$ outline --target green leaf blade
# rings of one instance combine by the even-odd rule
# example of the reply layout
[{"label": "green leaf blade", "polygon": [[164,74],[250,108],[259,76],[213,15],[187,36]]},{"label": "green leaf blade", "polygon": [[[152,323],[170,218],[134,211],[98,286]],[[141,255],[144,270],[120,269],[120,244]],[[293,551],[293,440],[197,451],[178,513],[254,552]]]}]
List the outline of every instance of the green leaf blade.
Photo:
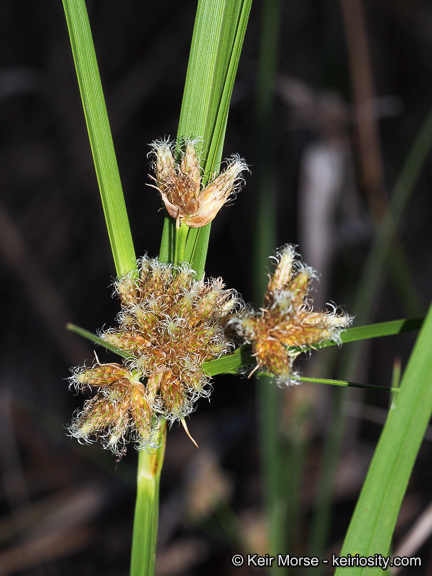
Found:
[{"label": "green leaf blade", "polygon": [[[376,554],[388,555],[394,529],[399,511],[419,448],[432,413],[432,356],[430,352],[430,343],[432,339],[432,306],[431,306],[408,363],[397,398],[390,411],[371,464],[340,555],[355,554],[362,556],[372,556]],[[359,568],[339,568],[336,572],[337,576],[348,573],[373,575],[382,573],[381,568]]]},{"label": "green leaf blade", "polygon": [[91,148],[109,237],[116,269],[117,275],[121,276],[136,268],[136,258],[123,193],[105,101],[93,42],[86,7],[84,0],[62,0],[68,28],[76,71]]}]

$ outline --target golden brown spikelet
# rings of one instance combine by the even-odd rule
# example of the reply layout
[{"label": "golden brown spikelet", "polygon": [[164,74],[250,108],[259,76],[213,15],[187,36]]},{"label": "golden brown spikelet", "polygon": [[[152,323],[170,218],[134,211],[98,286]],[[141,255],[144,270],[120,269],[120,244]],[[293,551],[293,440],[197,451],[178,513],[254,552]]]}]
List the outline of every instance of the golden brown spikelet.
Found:
[{"label": "golden brown spikelet", "polygon": [[153,166],[155,177],[151,177],[156,183],[155,187],[160,193],[166,208],[170,216],[175,219],[178,228],[182,222],[190,227],[202,227],[212,221],[225,203],[239,190],[242,179],[241,174],[249,169],[244,160],[235,154],[228,162],[225,170],[214,176],[208,184],[201,189],[202,180],[200,162],[196,149],[197,140],[185,140],[180,155],[180,160],[177,164],[174,159],[175,144],[167,139],[152,142],[152,154],[156,157]]},{"label": "golden brown spikelet", "polygon": [[264,297],[263,307],[257,312],[246,310],[237,315],[231,322],[246,341],[251,342],[258,369],[277,376],[279,383],[297,383],[298,379],[292,369],[294,360],[302,351],[316,347],[328,340],[340,343],[340,333],[351,325],[352,319],[343,313],[337,313],[334,307],[324,312],[313,311],[310,287],[315,274],[314,270],[303,264],[296,253],[293,246],[289,245],[281,250],[277,257],[277,266],[274,274],[270,277]]}]

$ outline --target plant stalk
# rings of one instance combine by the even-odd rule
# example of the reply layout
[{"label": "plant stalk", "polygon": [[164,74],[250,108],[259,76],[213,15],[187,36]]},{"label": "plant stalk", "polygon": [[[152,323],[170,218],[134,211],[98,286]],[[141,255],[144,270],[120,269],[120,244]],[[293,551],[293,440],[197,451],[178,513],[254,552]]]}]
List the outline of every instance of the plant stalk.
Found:
[{"label": "plant stalk", "polygon": [[137,485],[137,494],[134,520],[131,561],[131,576],[149,576],[154,574],[155,569],[158,521],[159,492],[160,478],[165,452],[166,430],[167,426],[165,421],[160,425],[159,436],[159,447],[154,453],[149,454],[145,451],[140,451],[138,462]]}]

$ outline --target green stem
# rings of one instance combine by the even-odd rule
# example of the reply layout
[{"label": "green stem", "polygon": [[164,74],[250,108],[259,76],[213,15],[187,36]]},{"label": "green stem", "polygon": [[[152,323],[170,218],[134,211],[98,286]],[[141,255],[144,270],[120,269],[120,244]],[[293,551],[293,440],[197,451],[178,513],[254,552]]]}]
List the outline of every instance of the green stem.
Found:
[{"label": "green stem", "polygon": [[144,451],[139,452],[137,480],[137,494],[134,520],[130,576],[150,576],[154,574],[155,567],[158,521],[159,485],[165,450],[166,430],[166,422],[162,422],[160,427],[159,436],[159,449],[151,455]]},{"label": "green stem", "polygon": [[176,264],[181,263],[185,261],[185,251],[188,234],[190,228],[186,225],[182,223],[178,229],[176,229],[175,240],[175,254],[174,261]]}]

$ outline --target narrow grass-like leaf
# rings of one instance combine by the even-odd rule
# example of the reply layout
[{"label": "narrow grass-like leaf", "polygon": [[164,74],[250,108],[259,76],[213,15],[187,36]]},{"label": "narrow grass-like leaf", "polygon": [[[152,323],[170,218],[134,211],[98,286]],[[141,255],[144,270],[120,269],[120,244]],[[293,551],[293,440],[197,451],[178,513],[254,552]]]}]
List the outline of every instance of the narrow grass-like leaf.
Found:
[{"label": "narrow grass-like leaf", "polygon": [[[220,0],[219,2],[199,0],[192,41],[177,138],[199,138],[204,157],[208,157],[208,152],[219,144],[219,154],[213,155],[220,158],[223,138],[231,94],[226,91],[225,98],[222,98],[226,84],[234,80],[229,75],[230,66],[235,78],[236,67],[232,70],[233,46],[240,31],[244,37],[245,25],[243,30],[238,30],[239,16],[244,7],[250,9],[251,1]],[[216,167],[217,159],[209,167],[208,159],[204,165],[204,175],[208,176],[210,171]],[[224,125],[217,135],[214,127]],[[236,56],[238,64],[239,52]]]},{"label": "narrow grass-like leaf", "polygon": [[[250,12],[252,0],[243,0],[243,2],[228,2],[227,7],[228,14],[225,19],[232,19],[233,24],[228,41],[232,43],[232,49],[229,54],[229,59],[225,76],[223,79],[223,87],[220,102],[217,107],[217,111],[214,126],[210,140],[210,146],[206,158],[206,163],[204,169],[205,175],[210,176],[217,168],[220,162],[223,146],[231,98],[240,57]],[[211,128],[211,122],[207,122],[208,127]]]},{"label": "narrow grass-like leaf", "polygon": [[[351,310],[355,312],[357,320],[362,323],[368,320],[382,277],[382,271],[386,268],[385,264],[399,223],[432,146],[432,108],[422,125],[410,150],[390,198],[390,204],[379,225],[358,285],[355,303]],[[344,430],[344,421],[343,408],[346,390],[340,390],[335,396],[329,431],[324,451],[317,503],[317,509],[313,523],[310,554],[321,556],[325,548],[332,501],[336,464],[342,441]],[[341,378],[352,379],[361,360],[363,349],[361,345],[343,352],[341,358]]]},{"label": "narrow grass-like leaf", "polygon": [[[405,332],[417,330],[422,326],[423,319],[415,319],[411,320],[398,320],[357,327],[351,328],[345,331],[341,335],[341,343],[348,343],[363,340],[395,335]],[[212,376],[225,373],[235,374],[242,368],[255,364],[255,362],[250,345],[246,344],[238,349],[232,354],[204,363],[203,368]],[[319,348],[324,348],[337,345],[334,342],[328,341],[322,344]]]},{"label": "narrow grass-like leaf", "polygon": [[[417,319],[413,320],[399,320],[359,327],[349,329],[341,335],[342,342],[347,343],[361,340],[388,336],[419,329],[422,325],[423,319]],[[255,361],[250,344],[244,344],[231,354],[204,363],[203,368],[209,376],[214,376],[222,374],[236,374],[243,368],[254,365]],[[123,350],[114,346],[91,332],[84,329],[73,324],[69,323],[67,329],[96,344],[126,359],[131,358],[130,354]],[[344,386],[353,386],[374,389],[382,389],[375,386],[370,386],[359,384],[349,383],[345,381],[301,378],[305,381],[326,383]],[[322,347],[336,346],[335,342],[325,342]],[[390,388],[381,388],[385,390],[390,390]]]},{"label": "narrow grass-like leaf", "polygon": [[121,276],[136,268],[136,259],[113,143],[92,37],[86,6],[84,0],[63,0],[63,3],[83,106],[96,173],[100,191],[105,218],[115,264],[117,275]]},{"label": "narrow grass-like leaf", "polygon": [[237,349],[235,352],[231,354],[218,359],[205,362],[202,366],[205,371],[211,376],[215,376],[221,374],[237,374],[240,369],[244,367],[255,365],[255,360],[252,355],[251,346],[246,344]]},{"label": "narrow grass-like leaf", "polygon": [[400,389],[396,387],[362,384],[340,380],[306,377],[300,376],[300,381],[305,382],[324,384],[328,385],[332,385],[342,387],[348,387],[379,391],[393,392],[397,393]]},{"label": "narrow grass-like leaf", "polygon": [[[213,377],[222,374],[237,374],[238,370],[254,363],[254,359],[250,347],[245,345],[232,354],[222,359],[207,362],[203,364],[203,368],[208,375]],[[345,387],[351,387],[371,390],[382,391],[398,392],[400,388],[394,387],[363,384],[340,380],[319,378],[307,377],[300,376],[300,381],[304,382],[315,383]],[[263,376],[270,380],[273,378],[273,375],[259,372],[258,375],[259,377]],[[271,382],[266,382],[266,385],[271,385]]]},{"label": "narrow grass-like leaf", "polygon": [[[340,555],[357,554],[364,557],[380,554],[387,556],[400,507],[417,454],[432,413],[432,357],[430,346],[432,339],[432,305],[427,315],[404,374],[399,393],[390,411],[371,464]],[[344,574],[369,575],[382,574],[382,568],[337,568],[336,576]]]},{"label": "narrow grass-like leaf", "polygon": [[[420,329],[424,320],[423,318],[418,318],[414,319],[403,319],[354,327],[348,329],[341,334],[341,339],[342,343],[346,343],[394,335],[401,333],[418,330]],[[330,342],[325,345],[334,345],[334,343]]]},{"label": "narrow grass-like leaf", "polygon": [[210,236],[211,227],[211,223],[201,228],[198,228],[196,233],[192,237],[192,242],[189,241],[189,236],[186,248],[186,253],[190,255],[190,262],[192,269],[196,271],[198,279],[202,278],[204,274]]},{"label": "narrow grass-like leaf", "polygon": [[[254,364],[254,359],[250,345],[243,345],[232,354],[223,358],[207,362],[203,364],[203,368],[209,376],[214,376],[222,374],[237,374],[240,369]],[[88,331],[73,324],[69,323],[67,329],[96,344],[126,359],[134,358],[129,353],[117,347]],[[382,386],[367,385],[349,382],[339,380],[316,378],[301,377],[300,381],[350,387],[354,387],[375,390],[389,391],[398,392],[398,387],[391,388]]]},{"label": "narrow grass-like leaf", "polygon": [[94,343],[95,344],[105,348],[105,349],[114,353],[125,359],[133,359],[133,356],[129,353],[115,346],[99,337],[91,332],[86,330],[71,323],[66,324],[67,329],[76,334]]},{"label": "narrow grass-like leaf", "polygon": [[[106,108],[85,4],[84,0],[62,0],[66,17],[89,136],[110,241],[117,274],[121,276],[136,268],[136,258],[122,190]],[[162,424],[160,430],[160,448],[153,455],[141,450],[139,457],[137,484],[137,496],[132,549],[131,572],[134,576],[150,576],[154,572],[158,517],[158,504],[159,482],[165,445],[164,439],[166,425]],[[81,334],[123,356],[125,352],[109,347],[105,342],[81,330]],[[174,241],[169,237],[170,249],[174,250]]]}]

